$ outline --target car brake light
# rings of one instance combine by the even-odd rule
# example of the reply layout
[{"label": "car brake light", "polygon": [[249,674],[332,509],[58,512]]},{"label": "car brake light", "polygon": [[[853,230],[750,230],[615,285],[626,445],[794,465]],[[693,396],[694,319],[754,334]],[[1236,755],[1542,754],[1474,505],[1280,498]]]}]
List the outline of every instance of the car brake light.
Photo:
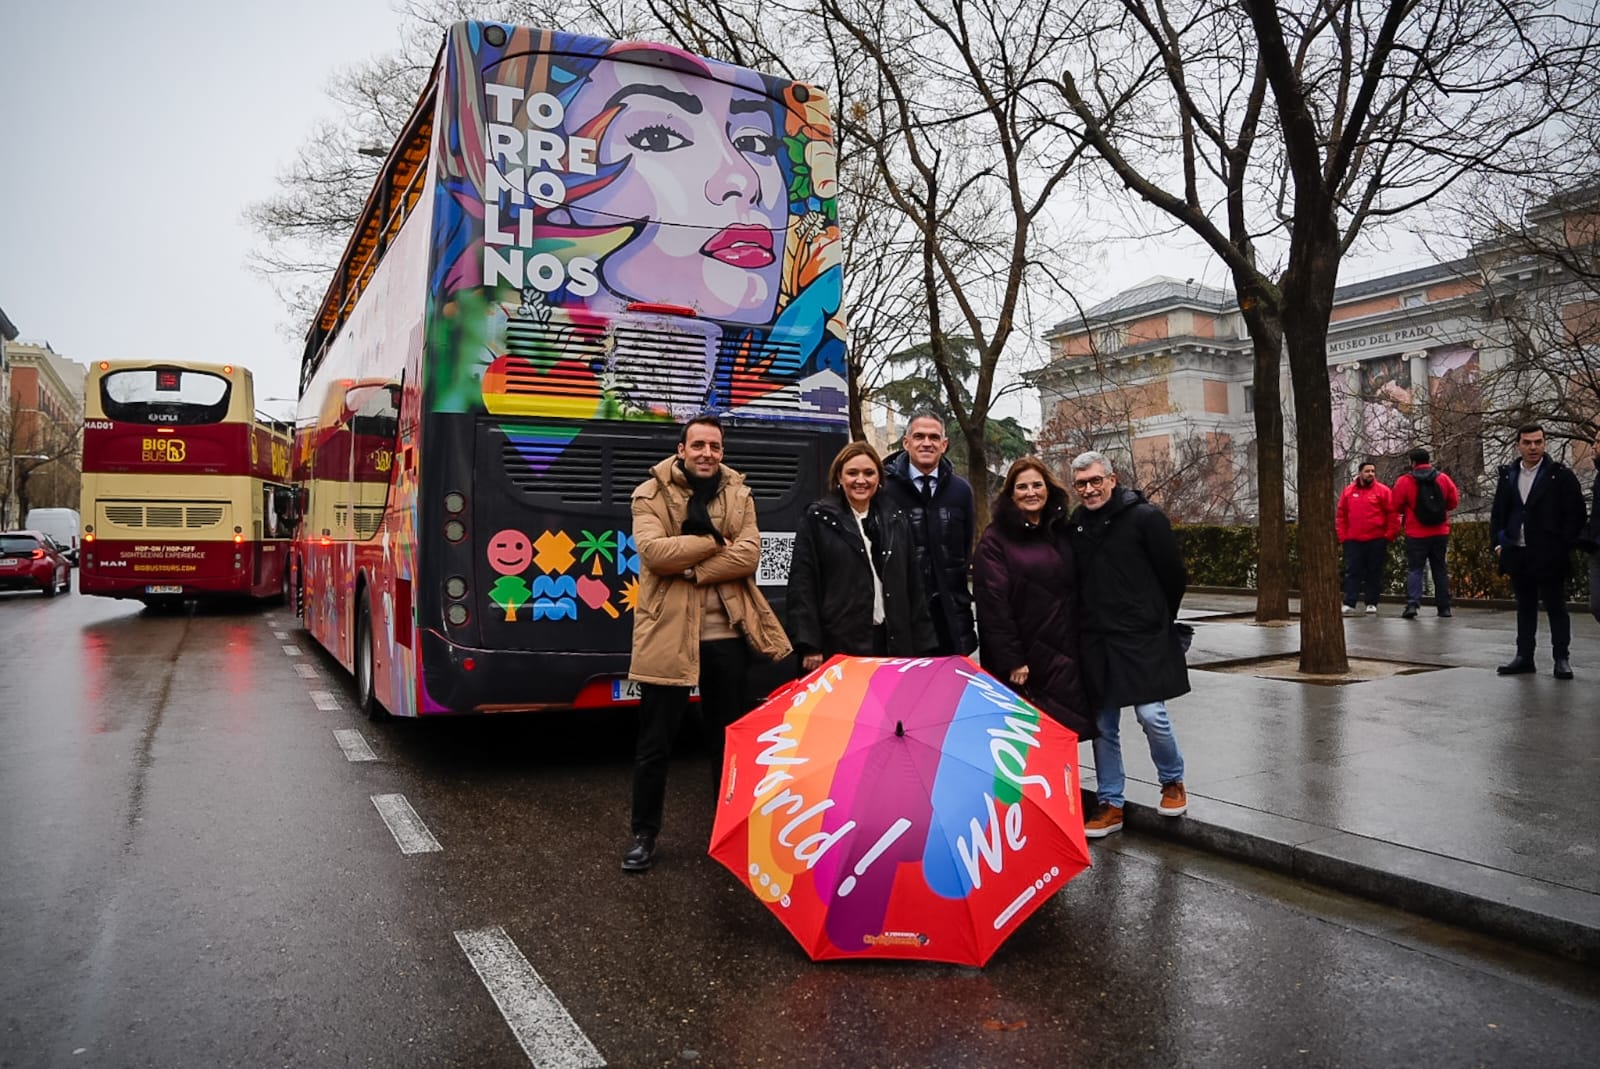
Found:
[{"label": "car brake light", "polygon": [[38,560],[45,558],[45,551],[41,548],[36,548],[31,553],[31,559]]}]

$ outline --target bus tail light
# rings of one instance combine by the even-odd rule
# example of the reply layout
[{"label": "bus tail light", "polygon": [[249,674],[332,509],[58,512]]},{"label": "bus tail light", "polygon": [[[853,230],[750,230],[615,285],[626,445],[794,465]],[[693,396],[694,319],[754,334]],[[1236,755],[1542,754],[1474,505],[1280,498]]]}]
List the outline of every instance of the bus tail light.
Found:
[{"label": "bus tail light", "polygon": [[468,587],[465,579],[459,576],[451,576],[446,581],[444,589],[448,597],[457,601],[466,595]]},{"label": "bus tail light", "polygon": [[456,602],[448,607],[445,614],[447,621],[454,626],[460,626],[465,624],[469,617],[469,612],[465,605]]},{"label": "bus tail light", "polygon": [[447,540],[453,543],[459,543],[466,537],[466,527],[461,521],[452,519],[444,524],[444,534]]},{"label": "bus tail light", "polygon": [[83,542],[87,543],[91,543],[95,541],[95,536],[91,529],[83,535]]},{"label": "bus tail light", "polygon": [[443,500],[444,508],[449,515],[458,515],[464,511],[467,503],[465,496],[459,492],[453,491],[446,494]]},{"label": "bus tail light", "polygon": [[476,667],[474,658],[468,657],[463,659],[462,663],[462,667],[465,671],[472,672]]},{"label": "bus tail light", "polygon": [[235,534],[233,540],[236,545],[241,544],[243,541],[242,534]]}]

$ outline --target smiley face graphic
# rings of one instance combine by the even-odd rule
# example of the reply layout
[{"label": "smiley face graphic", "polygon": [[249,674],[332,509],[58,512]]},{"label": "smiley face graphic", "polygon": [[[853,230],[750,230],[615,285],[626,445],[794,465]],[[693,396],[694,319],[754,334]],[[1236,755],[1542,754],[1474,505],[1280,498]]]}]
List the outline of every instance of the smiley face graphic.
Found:
[{"label": "smiley face graphic", "polygon": [[490,539],[487,554],[489,563],[496,572],[507,576],[519,574],[527,569],[532,559],[532,546],[527,536],[521,532],[513,529],[504,529]]}]

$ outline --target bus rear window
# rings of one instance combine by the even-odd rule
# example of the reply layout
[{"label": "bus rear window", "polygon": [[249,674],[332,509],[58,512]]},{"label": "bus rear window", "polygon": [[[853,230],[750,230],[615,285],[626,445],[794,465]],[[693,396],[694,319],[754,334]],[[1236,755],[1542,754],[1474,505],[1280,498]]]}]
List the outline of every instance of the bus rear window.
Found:
[{"label": "bus rear window", "polygon": [[171,425],[198,425],[218,422],[227,415],[232,382],[222,376],[208,372],[167,367],[115,370],[101,379],[101,401],[106,417],[117,421]]}]

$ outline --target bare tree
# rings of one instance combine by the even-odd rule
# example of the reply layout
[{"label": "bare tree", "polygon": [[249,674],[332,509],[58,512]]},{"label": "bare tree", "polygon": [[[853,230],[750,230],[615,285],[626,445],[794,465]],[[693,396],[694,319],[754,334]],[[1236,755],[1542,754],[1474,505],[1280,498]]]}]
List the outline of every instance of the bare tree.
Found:
[{"label": "bare tree", "polygon": [[1301,669],[1334,674],[1348,668],[1338,595],[1339,565],[1333,531],[1334,471],[1326,338],[1340,261],[1367,228],[1424,206],[1467,174],[1561,169],[1561,147],[1540,140],[1554,119],[1592,106],[1597,80],[1593,10],[1574,16],[1560,0],[1423,0],[1267,2],[1122,0],[1119,13],[1106,11],[1061,79],[1061,92],[1087,141],[1107,164],[1115,181],[1195,232],[1227,264],[1254,349],[1261,538],[1258,619],[1287,616],[1287,558],[1284,522],[1282,405],[1278,385],[1279,360],[1286,351],[1299,431],[1297,451],[1303,592]]},{"label": "bare tree", "polygon": [[0,478],[5,482],[0,488],[0,527],[22,522],[29,509],[38,505],[76,507],[80,482],[82,427],[51,420],[40,411],[22,408],[20,399],[13,393],[6,409],[0,412]]},{"label": "bare tree", "polygon": [[[1462,216],[1476,240],[1472,256],[1483,276],[1485,317],[1503,336],[1505,358],[1484,376],[1484,424],[1508,454],[1518,424],[1540,421],[1553,443],[1569,442],[1565,451],[1576,459],[1588,454],[1600,425],[1600,186],[1589,184],[1560,188],[1548,182],[1516,189],[1522,203],[1495,199],[1485,190]],[[1600,137],[1600,123],[1595,123],[1590,136]]]}]

